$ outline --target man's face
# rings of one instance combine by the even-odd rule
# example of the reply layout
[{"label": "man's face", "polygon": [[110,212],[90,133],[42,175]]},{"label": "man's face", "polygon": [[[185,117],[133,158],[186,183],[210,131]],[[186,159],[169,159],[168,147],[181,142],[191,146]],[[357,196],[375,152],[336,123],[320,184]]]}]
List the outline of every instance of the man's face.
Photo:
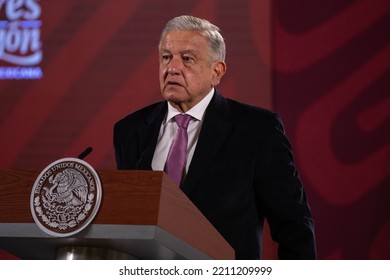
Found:
[{"label": "man's face", "polygon": [[161,40],[159,54],[160,65],[159,70],[160,82],[160,86],[163,97],[174,106],[184,112],[187,111],[194,106],[206,96],[210,92],[211,88],[218,84],[226,69],[225,63],[221,61],[212,61],[210,50],[205,38],[196,32],[186,31],[173,31],[166,34]]}]

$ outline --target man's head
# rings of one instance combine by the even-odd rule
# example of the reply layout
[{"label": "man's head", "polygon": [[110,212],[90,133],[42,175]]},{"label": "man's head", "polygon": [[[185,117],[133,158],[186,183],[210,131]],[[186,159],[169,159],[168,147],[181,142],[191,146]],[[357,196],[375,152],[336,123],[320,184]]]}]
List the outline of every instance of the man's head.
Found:
[{"label": "man's head", "polygon": [[174,106],[184,112],[187,111],[204,98],[211,89],[219,83],[223,75],[226,71],[225,54],[226,53],[224,40],[219,32],[219,28],[206,20],[190,16],[180,16],[169,21],[162,32],[159,46],[160,76],[160,86],[163,97],[167,100]]}]

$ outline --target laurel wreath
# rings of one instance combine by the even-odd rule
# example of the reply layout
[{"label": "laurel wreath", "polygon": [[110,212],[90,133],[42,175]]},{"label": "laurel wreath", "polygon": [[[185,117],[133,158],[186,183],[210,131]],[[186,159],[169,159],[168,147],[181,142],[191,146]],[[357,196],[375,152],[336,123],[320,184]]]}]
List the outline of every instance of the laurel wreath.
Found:
[{"label": "laurel wreath", "polygon": [[[87,217],[88,213],[91,209],[94,202],[94,194],[89,194],[87,198],[87,201],[82,211],[76,218],[71,220],[67,222],[61,222],[51,221],[48,217],[43,211],[42,207],[41,206],[40,198],[39,196],[35,197],[34,202],[35,210],[38,215],[46,225],[52,228],[58,228],[58,229],[63,231],[76,226],[79,224]],[[52,213],[55,211],[53,211],[47,210]]]}]

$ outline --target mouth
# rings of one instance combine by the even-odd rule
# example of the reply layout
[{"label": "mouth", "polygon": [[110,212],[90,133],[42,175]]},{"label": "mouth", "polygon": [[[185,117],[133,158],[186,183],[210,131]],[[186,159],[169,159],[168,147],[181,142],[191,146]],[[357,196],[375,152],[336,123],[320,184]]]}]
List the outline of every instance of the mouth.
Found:
[{"label": "mouth", "polygon": [[182,87],[182,85],[180,83],[172,81],[168,81],[167,83],[166,81],[166,87],[173,86],[178,86]]}]

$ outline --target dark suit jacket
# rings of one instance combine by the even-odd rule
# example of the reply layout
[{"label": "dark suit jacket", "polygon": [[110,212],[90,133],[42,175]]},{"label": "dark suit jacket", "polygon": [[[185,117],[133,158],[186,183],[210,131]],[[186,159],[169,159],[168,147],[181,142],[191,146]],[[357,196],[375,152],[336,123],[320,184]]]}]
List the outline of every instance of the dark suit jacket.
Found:
[{"label": "dark suit jacket", "polygon": [[[235,250],[237,259],[259,259],[261,255],[261,239],[264,219],[266,218],[270,226],[272,238],[279,243],[279,259],[314,259],[316,255],[313,220],[300,179],[294,165],[290,144],[285,135],[281,122],[276,114],[267,110],[237,102],[223,97],[216,91],[207,109],[203,125],[188,173],[182,186],[183,191],[232,246]],[[167,102],[159,102],[133,113],[116,123],[114,130],[114,144],[118,169],[151,169],[151,164],[161,124],[167,112]]]}]

